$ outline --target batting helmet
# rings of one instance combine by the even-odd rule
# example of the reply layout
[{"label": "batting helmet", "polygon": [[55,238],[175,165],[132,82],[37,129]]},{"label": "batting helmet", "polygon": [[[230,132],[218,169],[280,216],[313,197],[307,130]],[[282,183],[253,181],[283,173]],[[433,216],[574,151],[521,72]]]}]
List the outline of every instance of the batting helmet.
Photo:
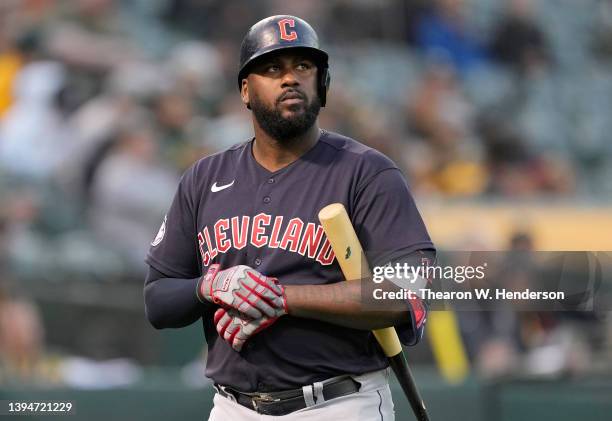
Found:
[{"label": "batting helmet", "polygon": [[241,90],[242,80],[247,77],[254,61],[263,56],[278,50],[296,48],[307,50],[315,60],[318,70],[317,90],[321,102],[321,106],[325,106],[326,100],[326,95],[330,82],[330,77],[327,53],[319,48],[318,36],[312,27],[305,21],[297,17],[286,15],[277,15],[263,19],[252,26],[247,33],[242,41],[240,55],[240,69],[238,75],[238,86]]}]

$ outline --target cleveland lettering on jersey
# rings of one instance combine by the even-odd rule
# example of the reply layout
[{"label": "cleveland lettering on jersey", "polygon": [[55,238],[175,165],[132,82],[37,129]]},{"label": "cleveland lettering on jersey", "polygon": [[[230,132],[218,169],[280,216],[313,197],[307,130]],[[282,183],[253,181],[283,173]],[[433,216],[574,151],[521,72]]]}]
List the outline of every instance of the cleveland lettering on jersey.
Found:
[{"label": "cleveland lettering on jersey", "polygon": [[265,213],[260,213],[252,217],[246,215],[220,219],[215,222],[212,228],[205,226],[197,235],[198,244],[203,267],[208,267],[219,254],[224,254],[232,248],[239,250],[243,249],[248,243],[257,248],[267,247],[273,249],[282,249],[314,260],[324,266],[332,265],[335,255],[321,225],[310,222],[306,223],[297,217],[290,219],[283,230],[283,216],[272,216]]}]

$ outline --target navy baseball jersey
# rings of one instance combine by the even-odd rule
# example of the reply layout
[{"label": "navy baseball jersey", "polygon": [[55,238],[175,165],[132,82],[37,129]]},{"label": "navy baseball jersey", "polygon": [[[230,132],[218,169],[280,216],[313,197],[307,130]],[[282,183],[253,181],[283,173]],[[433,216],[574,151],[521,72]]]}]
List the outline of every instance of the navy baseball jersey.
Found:
[{"label": "navy baseball jersey", "polygon": [[[349,138],[322,130],[320,138],[312,148],[297,160],[276,172],[270,172],[258,164],[252,153],[252,140],[200,160],[183,175],[171,207],[146,259],[148,264],[168,277],[195,278],[203,275],[211,264],[218,263],[222,269],[241,264],[248,265],[265,275],[278,278],[281,284],[326,284],[344,280],[341,271],[317,217],[319,210],[330,203],[341,202],[347,210],[371,265],[381,265],[422,249],[434,248],[402,174],[392,161],[377,151]],[[236,352],[217,335],[213,321],[214,305],[202,303],[202,317],[208,348],[206,375],[218,383],[244,391],[265,391],[290,389],[346,373],[359,374],[383,368],[389,364],[370,331],[352,329],[315,320],[286,316],[252,338],[241,352]],[[396,327],[403,342],[413,342],[418,333],[408,319],[405,325]]]}]

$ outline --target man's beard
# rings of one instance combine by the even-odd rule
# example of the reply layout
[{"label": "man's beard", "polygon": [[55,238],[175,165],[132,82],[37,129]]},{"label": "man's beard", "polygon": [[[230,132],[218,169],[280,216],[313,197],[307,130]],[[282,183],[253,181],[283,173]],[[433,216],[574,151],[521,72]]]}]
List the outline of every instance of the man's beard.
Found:
[{"label": "man's beard", "polygon": [[319,113],[321,106],[318,96],[316,96],[309,102],[304,101],[304,111],[301,113],[288,118],[283,117],[282,114],[279,101],[277,100],[274,107],[267,107],[256,95],[252,95],[249,105],[260,127],[270,136],[280,142],[286,142],[301,136],[313,126]]}]

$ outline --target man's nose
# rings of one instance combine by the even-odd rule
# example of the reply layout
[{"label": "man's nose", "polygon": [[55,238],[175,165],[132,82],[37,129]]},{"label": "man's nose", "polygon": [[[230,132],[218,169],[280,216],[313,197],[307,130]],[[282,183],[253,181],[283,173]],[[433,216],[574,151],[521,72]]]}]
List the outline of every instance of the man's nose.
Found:
[{"label": "man's nose", "polygon": [[288,67],[283,70],[281,82],[281,86],[284,87],[291,86],[295,86],[299,85],[299,82],[297,77],[296,77],[294,69],[290,67]]}]

